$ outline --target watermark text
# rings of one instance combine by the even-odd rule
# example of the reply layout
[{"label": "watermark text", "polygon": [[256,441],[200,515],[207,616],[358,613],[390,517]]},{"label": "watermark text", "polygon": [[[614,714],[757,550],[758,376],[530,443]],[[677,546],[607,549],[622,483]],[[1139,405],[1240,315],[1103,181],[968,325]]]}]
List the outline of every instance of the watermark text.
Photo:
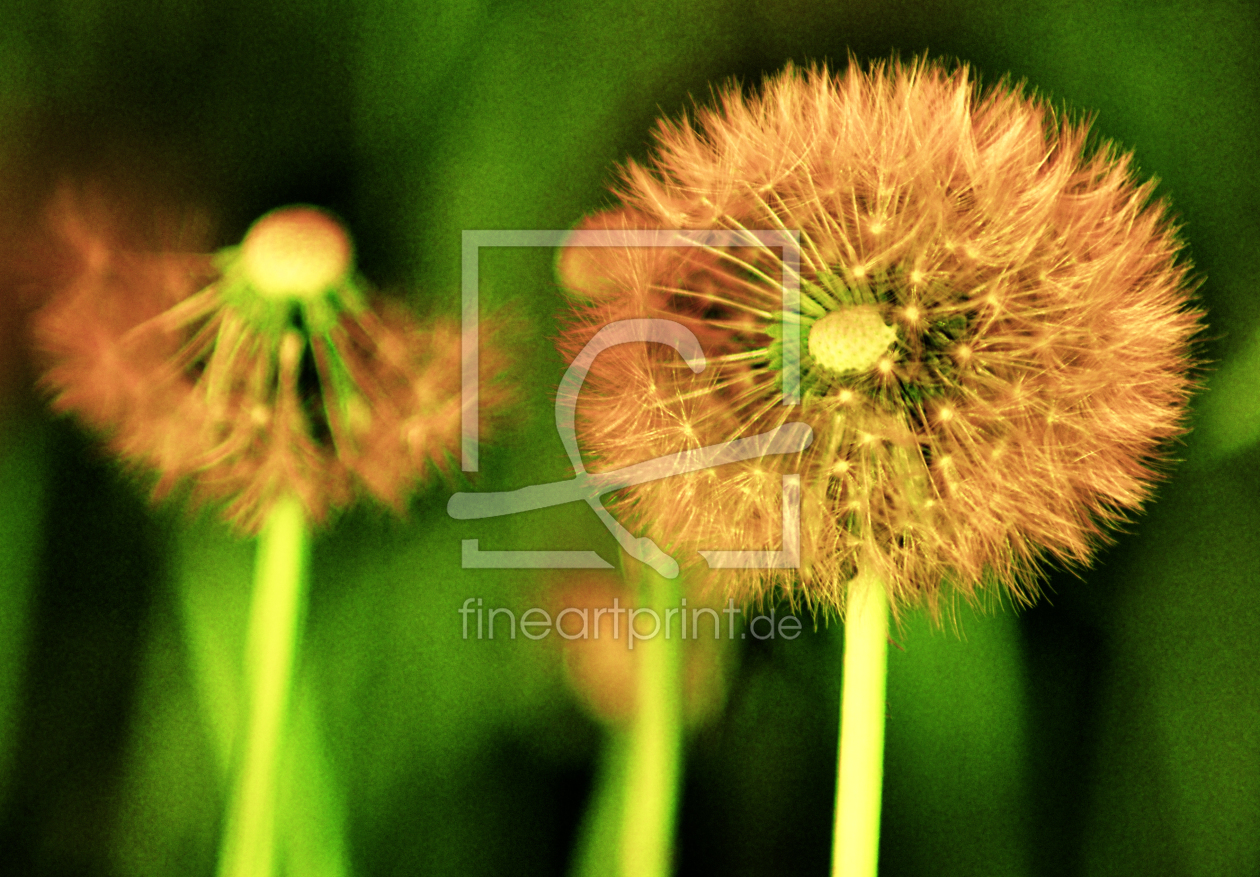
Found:
[{"label": "watermark text", "polygon": [[[609,639],[625,641],[628,649],[633,650],[637,642],[661,636],[667,639],[722,639],[724,630],[727,639],[752,637],[760,641],[774,639],[795,640],[802,630],[800,618],[791,614],[777,615],[776,609],[744,619],[745,614],[731,599],[721,611],[708,606],[688,607],[684,597],[678,607],[665,607],[662,612],[650,607],[623,606],[617,597],[606,607],[565,607],[554,613],[540,607],[530,607],[518,612],[504,607],[486,607],[482,598],[468,597],[457,611],[461,619],[461,635],[464,640],[517,639],[518,632],[529,640],[543,640],[553,632],[565,640]],[[746,620],[737,630],[736,617]]]}]

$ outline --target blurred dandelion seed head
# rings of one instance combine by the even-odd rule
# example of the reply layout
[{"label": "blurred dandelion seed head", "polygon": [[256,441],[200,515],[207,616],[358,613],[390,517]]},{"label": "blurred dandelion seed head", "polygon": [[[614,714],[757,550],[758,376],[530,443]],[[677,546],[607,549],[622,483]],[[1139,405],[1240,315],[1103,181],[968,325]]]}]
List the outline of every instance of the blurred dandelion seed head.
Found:
[{"label": "blurred dandelion seed head", "polygon": [[[446,472],[461,434],[460,333],[457,319],[437,318],[422,325],[402,307],[383,300],[370,307],[367,284],[354,272],[351,239],[339,221],[320,209],[304,206],[277,209],[256,222],[241,244],[208,256],[164,243],[154,250],[135,249],[114,221],[105,195],[65,187],[48,216],[74,267],[36,320],[36,337],[49,363],[44,379],[58,410],[74,413],[108,436],[112,449],[131,462],[157,472],[155,495],[163,495],[179,484],[190,484],[194,498],[221,503],[226,517],[243,531],[256,532],[278,498],[296,496],[315,521],[352,499],[358,488],[400,509],[410,491],[436,471]],[[499,346],[483,344],[490,375],[500,371]],[[492,380],[481,396],[492,405],[498,398],[499,386]]]},{"label": "blurred dandelion seed head", "polygon": [[[850,67],[845,74],[787,69],[749,98],[734,88],[687,120],[662,123],[651,159],[625,167],[620,206],[584,220],[582,229],[773,229],[800,233],[799,314],[784,314],[781,250],[770,248],[570,248],[558,265],[564,284],[580,298],[560,344],[571,355],[603,324],[647,316],[679,321],[700,339],[709,366],[698,376],[662,345],[621,345],[596,359],[578,407],[581,444],[600,467],[611,468],[805,421],[817,436],[809,449],[641,485],[618,495],[619,512],[661,542],[693,559],[696,549],[777,550],[782,538],[781,475],[801,474],[801,568],[713,572],[726,590],[754,599],[779,586],[814,606],[843,607],[845,587],[861,566],[885,581],[894,609],[924,603],[936,614],[946,585],[968,597],[987,585],[1024,602],[1033,598],[1043,560],[1084,564],[1109,530],[1148,498],[1167,441],[1179,434],[1192,385],[1190,344],[1199,324],[1178,236],[1147,182],[1135,181],[1130,158],[1108,145],[1090,152],[1085,130],[1006,82],[980,93],[968,69],[918,61]],[[800,337],[801,405],[782,405],[785,327]]]}]

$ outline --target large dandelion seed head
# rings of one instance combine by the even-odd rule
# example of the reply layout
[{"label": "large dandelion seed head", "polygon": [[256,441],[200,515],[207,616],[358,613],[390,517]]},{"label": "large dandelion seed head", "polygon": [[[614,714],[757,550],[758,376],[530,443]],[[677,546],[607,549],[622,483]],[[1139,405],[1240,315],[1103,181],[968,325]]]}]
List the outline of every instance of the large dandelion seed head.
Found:
[{"label": "large dandelion seed head", "polygon": [[[600,325],[648,316],[678,321],[696,333],[709,364],[698,376],[664,345],[622,345],[596,359],[578,407],[581,445],[605,469],[762,432],[796,420],[811,425],[815,441],[800,454],[770,456],[638,486],[620,495],[620,509],[647,534],[692,558],[696,549],[774,550],[782,540],[781,476],[801,474],[801,568],[720,573],[727,588],[755,598],[780,585],[812,604],[842,606],[845,586],[861,566],[884,579],[895,607],[922,603],[937,612],[944,584],[972,596],[987,582],[1023,601],[1032,598],[1043,559],[1084,564],[1107,530],[1148,498],[1162,449],[1180,430],[1190,388],[1190,340],[1198,326],[1178,240],[1149,183],[1136,182],[1128,155],[1086,147],[1086,131],[1008,83],[980,93],[966,67],[892,62],[842,74],[787,69],[750,98],[733,89],[712,109],[661,127],[653,157],[625,168],[620,207],[586,219],[583,228],[771,230],[800,233],[799,315],[784,316],[781,248],[572,248],[559,263],[565,284],[582,298],[561,345],[574,354]],[[784,329],[800,333],[800,404],[783,405]]]}]

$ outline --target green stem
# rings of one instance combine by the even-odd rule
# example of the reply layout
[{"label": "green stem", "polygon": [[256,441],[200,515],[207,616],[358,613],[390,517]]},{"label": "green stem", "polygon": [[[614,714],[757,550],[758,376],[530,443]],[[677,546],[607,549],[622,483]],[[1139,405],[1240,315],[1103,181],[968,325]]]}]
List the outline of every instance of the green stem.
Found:
[{"label": "green stem", "polygon": [[274,866],[277,763],[292,683],[298,628],[305,597],[307,533],[304,511],[296,498],[279,500],[266,519],[259,539],[244,665],[248,693],[247,728],[228,811],[219,864],[218,877],[272,877]]},{"label": "green stem", "polygon": [[845,622],[843,685],[832,867],[833,877],[873,877],[877,874],[883,765],[888,619],[887,597],[883,583],[877,577],[860,573],[849,585]]},{"label": "green stem", "polygon": [[655,610],[662,626],[655,637],[633,641],[638,662],[636,713],[630,730],[628,758],[624,782],[619,857],[620,873],[626,877],[665,877],[671,870],[682,744],[681,630],[674,624],[672,630],[665,628],[669,608],[679,608],[679,581],[663,578],[641,564],[639,607]]}]

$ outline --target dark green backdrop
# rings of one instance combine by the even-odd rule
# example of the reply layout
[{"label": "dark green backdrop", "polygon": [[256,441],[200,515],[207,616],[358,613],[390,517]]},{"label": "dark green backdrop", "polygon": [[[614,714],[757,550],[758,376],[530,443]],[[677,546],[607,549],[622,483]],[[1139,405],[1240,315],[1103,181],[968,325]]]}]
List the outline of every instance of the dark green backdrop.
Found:
[{"label": "dark green backdrop", "polygon": [[[1260,162],[1260,24],[1252,2],[709,2],[664,3],[110,0],[5,0],[0,8],[0,153],[9,164],[10,228],[60,174],[103,175],[209,208],[225,245],[267,208],[303,200],[335,208],[356,232],[364,273],[426,310],[457,310],[462,229],[563,229],[605,203],[617,160],[646,153],[655,116],[680,110],[731,75],[750,83],[786,63],[928,53],[970,61],[988,83],[1009,72],[1075,112],[1096,112],[1096,131],[1132,149],[1183,221],[1209,314],[1211,372],[1178,466],[1152,506],[1088,572],[1055,574],[1036,609],[962,615],[962,636],[909,619],[891,654],[882,872],[891,875],[1260,875]],[[211,875],[252,550],[207,517],[148,507],[140,486],[67,422],[50,419],[19,379],[0,431],[0,849],[12,875]],[[500,521],[454,522],[445,515],[446,486],[416,500],[406,521],[374,509],[350,511],[318,538],[294,737],[307,776],[286,807],[308,839],[289,850],[305,875],[560,874],[567,866],[603,736],[566,689],[555,643],[462,641],[456,609],[467,596],[518,608],[549,599],[543,578],[460,569],[460,539],[478,537],[485,548],[611,548],[592,515],[576,505]],[[823,874],[829,845],[841,636],[833,624],[789,642],[751,643],[731,663],[725,709],[690,737],[678,864],[685,874]],[[483,300],[514,303],[528,327],[518,371],[523,421],[487,447],[477,486],[505,488],[568,476],[548,401],[563,368],[549,341],[560,299],[546,250],[502,250],[482,257]],[[22,308],[17,294],[2,290],[10,315]]]}]

